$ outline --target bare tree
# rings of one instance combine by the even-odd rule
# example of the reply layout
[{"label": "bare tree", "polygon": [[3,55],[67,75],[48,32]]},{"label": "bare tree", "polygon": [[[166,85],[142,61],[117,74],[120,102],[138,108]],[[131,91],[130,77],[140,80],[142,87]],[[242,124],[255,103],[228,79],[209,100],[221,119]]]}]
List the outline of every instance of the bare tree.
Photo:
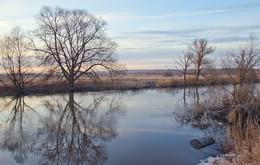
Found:
[{"label": "bare tree", "polygon": [[50,66],[50,72],[58,71],[62,77],[64,77],[68,84],[70,91],[74,91],[74,82],[82,76],[85,75],[94,80],[99,78],[99,71],[103,70],[109,71],[110,73],[114,71],[117,61],[117,59],[114,53],[116,44],[106,37],[105,32],[105,27],[106,23],[102,20],[93,16],[84,10],[67,10],[58,7],[54,9],[50,7],[44,6],[37,17],[39,27],[34,31],[34,35],[39,40],[35,42],[41,43],[36,47],[36,51],[43,53],[44,57],[44,63]]},{"label": "bare tree", "polygon": [[191,54],[193,63],[195,65],[196,69],[196,83],[198,86],[199,82],[199,77],[201,73],[201,70],[209,65],[210,65],[214,62],[206,57],[206,56],[214,52],[215,50],[215,48],[211,46],[208,45],[208,43],[207,39],[203,39],[203,38],[201,39],[196,39],[191,43],[193,44],[188,45],[188,49]]},{"label": "bare tree", "polygon": [[256,78],[255,73],[255,69],[258,64],[259,64],[260,60],[260,52],[257,46],[256,42],[256,38],[251,35],[250,34],[249,41],[245,45],[241,46],[239,50],[237,51],[232,51],[228,53],[226,58],[222,58],[222,64],[225,71],[233,87],[233,91],[229,92],[232,94],[233,98],[234,101],[239,102],[237,96],[238,93],[237,88],[244,87],[242,86],[246,83],[253,83]]},{"label": "bare tree", "polygon": [[192,63],[192,57],[190,53],[191,52],[185,51],[187,52],[183,51],[183,57],[179,57],[176,59],[175,60],[175,61],[178,66],[176,67],[177,71],[181,73],[183,76],[184,85],[187,86],[187,82],[186,77],[188,70],[189,66],[190,67]]},{"label": "bare tree", "polygon": [[34,68],[36,65],[34,57],[32,56],[32,52],[31,50],[32,46],[31,42],[27,39],[24,33],[20,28],[21,27],[15,27],[11,30],[10,34],[6,35],[0,42],[0,54],[2,58],[0,64],[2,68],[8,79],[7,80],[3,79],[0,80],[4,85],[11,89],[15,90],[16,94],[20,95],[24,94],[25,87],[31,84],[32,82],[37,76],[36,74],[30,74],[33,72]]}]

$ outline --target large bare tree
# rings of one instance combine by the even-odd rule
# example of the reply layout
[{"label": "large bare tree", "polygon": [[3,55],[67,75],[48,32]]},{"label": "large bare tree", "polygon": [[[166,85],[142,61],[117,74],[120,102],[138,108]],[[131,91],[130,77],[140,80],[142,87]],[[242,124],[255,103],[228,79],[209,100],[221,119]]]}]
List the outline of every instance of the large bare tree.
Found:
[{"label": "large bare tree", "polygon": [[22,95],[25,91],[25,87],[31,84],[34,79],[39,75],[37,74],[33,74],[31,73],[35,72],[36,60],[32,54],[32,44],[27,38],[25,34],[21,29],[20,27],[14,27],[11,31],[10,33],[0,40],[0,54],[2,58],[1,59],[0,65],[7,77],[7,79],[1,79],[0,82],[1,82],[6,86],[11,89],[15,91],[17,95]]},{"label": "large bare tree", "polygon": [[188,45],[188,49],[192,57],[193,64],[195,65],[196,69],[196,83],[198,86],[199,82],[199,77],[201,73],[201,70],[206,67],[212,64],[213,62],[212,60],[206,57],[208,55],[214,52],[215,50],[215,48],[211,46],[209,46],[207,39],[203,39],[203,38],[201,39],[196,39],[191,43],[193,44]]},{"label": "large bare tree", "polygon": [[51,72],[57,71],[67,81],[70,91],[74,91],[74,82],[82,76],[85,75],[92,79],[97,79],[99,76],[99,71],[104,70],[111,72],[113,71],[116,65],[117,59],[114,53],[116,46],[116,44],[106,37],[105,28],[106,23],[99,18],[97,18],[90,14],[85,10],[71,10],[63,9],[58,7],[54,9],[45,5],[41,10],[37,17],[37,20],[39,27],[33,32],[37,39],[35,43],[40,43],[36,46],[36,50],[43,53],[44,57],[44,63],[49,66]]}]

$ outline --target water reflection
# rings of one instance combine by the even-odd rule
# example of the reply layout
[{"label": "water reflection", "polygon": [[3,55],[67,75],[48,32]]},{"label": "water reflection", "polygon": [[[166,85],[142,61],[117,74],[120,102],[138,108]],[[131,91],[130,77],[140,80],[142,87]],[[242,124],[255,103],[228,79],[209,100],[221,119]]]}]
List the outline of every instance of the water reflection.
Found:
[{"label": "water reflection", "polygon": [[106,143],[117,136],[116,132],[113,125],[113,118],[120,109],[113,104],[116,102],[111,101],[108,110],[102,115],[97,115],[96,110],[104,99],[103,95],[93,99],[93,102],[86,107],[84,107],[75,102],[73,93],[69,93],[69,99],[65,105],[64,102],[57,101],[55,102],[47,102],[46,105],[47,109],[51,112],[49,117],[45,118],[42,123],[44,127],[38,131],[38,136],[44,137],[43,142],[39,147],[38,150],[43,157],[42,163],[47,164],[102,164],[107,158]]},{"label": "water reflection", "polygon": [[219,101],[223,101],[218,98],[224,97],[225,93],[217,86],[213,87],[209,87],[205,88],[201,87],[183,89],[183,100],[184,104],[178,109],[174,112],[175,120],[182,126],[189,126],[196,129],[204,130],[205,134],[205,137],[209,136],[214,138],[217,142],[217,144],[223,143],[224,138],[226,130],[226,126],[227,122],[222,120],[226,117],[219,115],[228,115],[220,112],[226,108],[219,105],[224,105]]},{"label": "water reflection", "polygon": [[[17,163],[25,163],[29,154],[33,154],[39,158],[34,164],[101,164],[107,160],[108,154],[106,149],[107,143],[117,136],[116,125],[117,117],[123,113],[122,104],[118,98],[106,99],[105,95],[99,96],[82,97],[87,100],[77,101],[73,93],[69,93],[68,95],[61,98],[48,100],[44,103],[45,109],[44,114],[37,114],[37,122],[32,124],[32,119],[28,118],[33,116],[32,113],[36,113],[36,111],[26,104],[23,97],[11,101],[5,104],[8,105],[1,112],[8,111],[8,119],[4,125],[4,134],[1,142],[1,149],[4,151],[9,151],[16,162]],[[28,125],[31,126],[35,124],[38,127],[29,131]],[[26,128],[22,126],[27,121]],[[26,112],[31,115],[25,115]]]},{"label": "water reflection", "polygon": [[17,163],[24,163],[27,158],[28,153],[32,152],[32,144],[35,140],[35,139],[24,127],[29,120],[30,122],[30,117],[27,115],[30,113],[35,113],[34,109],[33,109],[25,103],[24,97],[19,97],[17,98],[13,98],[12,100],[5,103],[1,112],[8,111],[10,110],[9,116],[6,121],[5,126],[5,130],[3,134],[3,138],[1,142],[0,141],[0,146],[3,151],[9,151],[14,159]]},{"label": "water reflection", "polygon": [[196,128],[205,129],[207,128],[215,122],[221,122],[222,117],[218,116],[219,109],[220,110],[221,110],[225,108],[220,106],[222,104],[218,98],[224,96],[224,92],[220,91],[219,87],[211,88],[210,87],[206,88],[200,88],[196,87],[196,88],[183,89],[183,99],[184,105],[174,112],[176,118],[180,123],[184,125],[191,124],[192,127]]}]

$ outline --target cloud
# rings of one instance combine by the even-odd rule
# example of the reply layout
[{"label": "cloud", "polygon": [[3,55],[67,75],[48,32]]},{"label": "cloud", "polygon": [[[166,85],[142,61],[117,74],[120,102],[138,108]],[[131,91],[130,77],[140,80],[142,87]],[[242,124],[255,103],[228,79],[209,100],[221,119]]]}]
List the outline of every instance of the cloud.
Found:
[{"label": "cloud", "polygon": [[[249,24],[245,25],[237,24],[239,25],[229,24],[218,26],[207,26],[188,28],[184,29],[164,30],[145,30],[133,32],[129,34],[129,37],[126,33],[126,38],[129,38],[131,36],[138,36],[143,39],[148,38],[153,40],[149,40],[151,41],[159,41],[163,43],[171,42],[172,43],[182,43],[198,37],[208,38],[213,41],[216,42],[223,42],[240,41],[245,39],[250,33],[254,32],[259,33],[260,31],[260,24],[255,23],[257,24]],[[233,37],[237,35],[238,37]]]},{"label": "cloud", "polygon": [[28,23],[35,23],[35,19],[19,19],[17,20],[15,21],[22,24],[25,23],[27,24]]},{"label": "cloud", "polygon": [[243,10],[247,10],[256,8],[260,8],[260,2],[255,2],[251,3],[249,2],[247,3],[242,3],[238,4],[226,5],[213,6],[204,8],[202,8],[203,10],[207,9],[208,11],[208,9],[217,10],[221,9],[222,10],[230,10],[228,11],[241,10],[239,11]]},{"label": "cloud", "polygon": [[1,29],[0,28],[0,33],[9,33],[12,27],[19,26],[25,30],[32,30],[36,25],[35,20],[33,19],[18,19],[18,20],[2,21],[0,21],[0,25]]},{"label": "cloud", "polygon": [[12,26],[11,22],[9,21],[0,21],[0,35],[4,34],[10,31],[10,29]]},{"label": "cloud", "polygon": [[[162,30],[147,30],[135,31],[121,34],[120,37],[114,37],[115,41],[119,43],[118,53],[124,62],[127,63],[129,68],[140,68],[144,69],[151,68],[167,68],[167,66],[171,66],[169,58],[181,54],[181,51],[186,49],[188,44],[189,44],[196,38],[207,38],[210,44],[214,46],[219,50],[227,50],[243,43],[247,41],[248,37],[251,32],[256,32],[256,36],[260,34],[260,24],[254,23],[256,24],[229,24],[216,26],[212,25],[199,27],[193,27],[184,29],[180,29],[168,30],[170,29]],[[138,59],[138,66],[136,60],[136,59]],[[151,59],[152,61],[146,60]],[[159,59],[159,57],[163,59]]]},{"label": "cloud", "polygon": [[183,29],[167,30],[145,30],[141,31],[133,32],[133,34],[140,35],[175,35],[173,34],[178,35],[187,35],[193,33],[197,33],[199,32],[212,30],[212,27],[201,27],[197,28],[191,28]]},{"label": "cloud", "polygon": [[27,18],[29,19],[21,19],[15,20],[15,24],[17,24],[23,28],[25,30],[31,30],[35,28],[36,28],[37,25],[35,19],[31,18]]},{"label": "cloud", "polygon": [[211,6],[198,9],[201,11],[189,12],[185,12],[173,13],[157,15],[139,16],[133,16],[133,14],[124,11],[122,12],[115,12],[111,13],[99,14],[103,19],[108,20],[129,20],[148,19],[159,19],[171,17],[184,16],[195,16],[204,15],[217,14],[230,12],[240,10],[246,10],[256,8],[260,8],[260,2],[257,2],[253,3],[246,3],[240,4],[216,6]]},{"label": "cloud", "polygon": [[2,1],[4,2],[0,2],[0,13],[2,17],[3,18],[7,18],[11,16],[18,14],[16,13],[22,14],[20,13],[26,12],[26,10],[21,2],[17,1]]},{"label": "cloud", "polygon": [[256,24],[238,25],[229,24],[231,25],[226,24],[228,25],[216,26],[211,26],[195,27],[183,29],[169,30],[146,30],[133,32],[132,34],[141,35],[171,35],[175,34],[184,35],[198,33],[208,31],[228,31],[232,30],[233,31],[250,30],[254,31],[255,30],[260,30],[260,24]]},{"label": "cloud", "polygon": [[6,27],[10,26],[10,23],[7,21],[0,21],[0,27],[3,28],[1,27]]},{"label": "cloud", "polygon": [[124,12],[102,14],[100,14],[101,17],[106,20],[130,20],[147,19],[158,19],[170,17],[183,16],[190,16],[207,15],[212,14],[225,13],[230,11],[228,10],[222,10],[218,9],[220,10],[203,11],[199,12],[188,12],[174,13],[158,15],[144,16],[130,16]]},{"label": "cloud", "polygon": [[235,36],[232,36],[228,37],[217,37],[211,40],[213,42],[219,43],[223,43],[226,42],[224,43],[229,42],[244,42],[249,39],[248,38],[248,37]]},{"label": "cloud", "polygon": [[122,15],[127,15],[130,13],[124,12],[110,12],[112,13],[108,13],[96,14],[96,15],[101,17],[102,19],[107,20],[114,20],[114,19],[122,17]]}]

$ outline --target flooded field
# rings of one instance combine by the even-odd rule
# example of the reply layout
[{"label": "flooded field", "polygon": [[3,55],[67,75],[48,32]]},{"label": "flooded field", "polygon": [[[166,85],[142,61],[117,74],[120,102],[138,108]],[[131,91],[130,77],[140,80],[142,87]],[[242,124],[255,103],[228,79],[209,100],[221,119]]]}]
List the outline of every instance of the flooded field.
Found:
[{"label": "flooded field", "polygon": [[203,128],[197,127],[183,120],[178,114],[185,114],[184,109],[185,106],[204,101],[215,94],[218,90],[214,88],[191,88],[186,90],[182,89],[154,89],[134,91],[116,92],[118,91],[102,92],[73,93],[39,96],[27,96],[16,99],[9,97],[2,98],[0,102],[1,107],[0,116],[0,160],[1,164],[24,164],[28,165],[41,164],[98,164],[111,165],[120,164],[125,165],[152,164],[175,164],[192,165],[197,163],[213,154],[219,153],[217,150],[217,144],[212,145],[200,150],[193,149],[190,144],[191,139],[209,136],[214,137],[219,135],[222,130],[211,126]]}]

